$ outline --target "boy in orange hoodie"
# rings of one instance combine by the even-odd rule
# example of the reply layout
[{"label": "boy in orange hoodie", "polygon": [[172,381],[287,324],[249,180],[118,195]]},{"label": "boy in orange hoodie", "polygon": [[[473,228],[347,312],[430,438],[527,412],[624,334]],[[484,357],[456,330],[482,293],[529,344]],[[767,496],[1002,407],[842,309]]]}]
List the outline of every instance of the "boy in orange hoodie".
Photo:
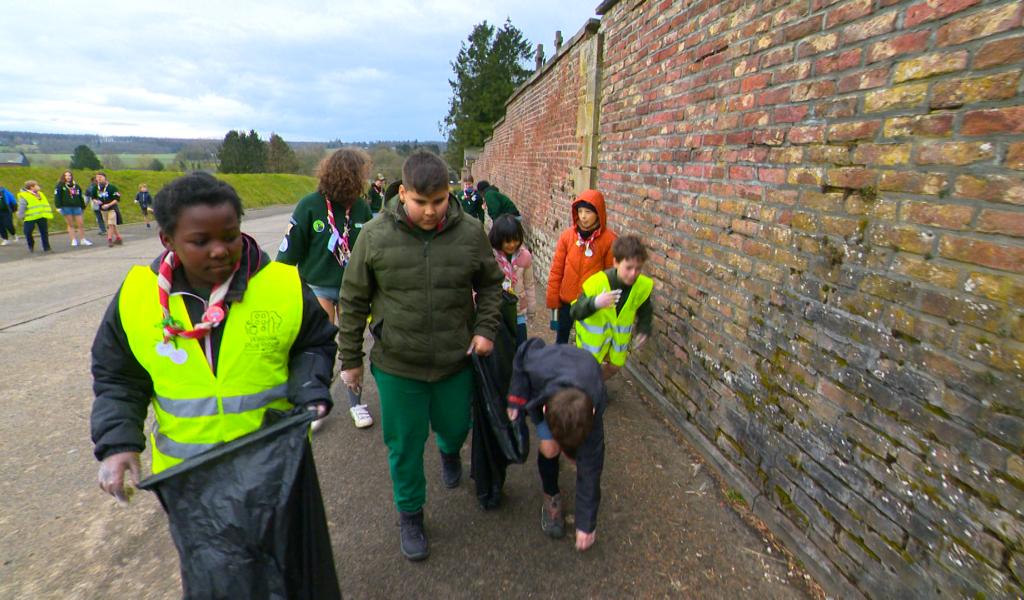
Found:
[{"label": "boy in orange hoodie", "polygon": [[558,240],[548,281],[546,304],[552,311],[551,329],[556,331],[556,344],[568,343],[569,333],[574,324],[570,314],[570,305],[581,294],[583,282],[592,275],[612,266],[614,261],[611,246],[617,235],[608,228],[603,195],[598,190],[589,189],[581,193],[572,204],[571,209],[573,225],[562,232]]}]

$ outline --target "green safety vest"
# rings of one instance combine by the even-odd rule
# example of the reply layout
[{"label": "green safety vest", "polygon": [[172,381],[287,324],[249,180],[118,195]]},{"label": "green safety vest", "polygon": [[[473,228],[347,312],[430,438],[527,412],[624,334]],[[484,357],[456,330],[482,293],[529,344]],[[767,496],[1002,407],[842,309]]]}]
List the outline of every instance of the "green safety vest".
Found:
[{"label": "green safety vest", "polygon": [[[176,345],[187,353],[187,359],[180,365],[156,351],[162,340],[160,324],[163,318],[156,276],[149,267],[136,266],[130,271],[121,289],[119,303],[120,318],[133,354],[153,380],[154,392],[153,405],[157,424],[150,436],[153,473],[157,473],[223,443],[259,429],[266,409],[289,410],[293,406],[287,399],[290,348],[297,337],[302,318],[302,285],[295,267],[273,261],[249,280],[243,299],[230,304],[218,353],[216,376],[205,358],[203,341],[179,338]],[[177,294],[169,298],[171,316],[192,328],[183,299]]]},{"label": "green safety vest", "polygon": [[51,207],[44,193],[41,190],[38,197],[27,191],[22,191],[18,193],[18,197],[26,202],[26,206],[23,221],[31,221],[45,218],[52,219],[53,215]]},{"label": "green safety vest", "polygon": [[[576,346],[588,351],[601,363],[607,355],[614,366],[623,366],[627,356],[637,310],[649,297],[653,288],[653,280],[646,276],[639,274],[621,311],[616,314],[615,306],[600,309],[588,318],[575,322],[576,338]],[[610,283],[607,275],[603,270],[586,279],[582,287],[583,291],[588,297],[594,297],[606,291],[610,291]]]}]

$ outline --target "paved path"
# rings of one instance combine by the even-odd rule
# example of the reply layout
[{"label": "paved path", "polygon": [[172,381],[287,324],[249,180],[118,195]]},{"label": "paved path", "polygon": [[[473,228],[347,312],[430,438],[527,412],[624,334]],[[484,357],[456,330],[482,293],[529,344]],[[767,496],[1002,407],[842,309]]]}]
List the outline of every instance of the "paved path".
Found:
[{"label": "paved path", "polygon": [[[547,540],[539,530],[540,491],[533,455],[525,466],[511,466],[503,507],[489,513],[478,509],[470,480],[454,490],[442,489],[436,447],[430,441],[427,453],[428,495],[425,515],[432,553],[426,562],[411,564],[399,555],[397,518],[391,502],[386,456],[379,429],[355,430],[343,409],[331,418],[315,438],[315,448],[342,590],[348,598],[445,598],[577,596],[581,597],[808,598],[802,574],[791,572],[782,556],[730,508],[707,469],[628,379],[618,379],[611,387],[613,402],[606,413],[607,454],[597,544],[586,554],[575,553],[569,536],[563,541]],[[91,394],[89,346],[101,315],[130,265],[148,263],[160,250],[155,231],[129,224],[124,247],[68,248],[66,236],[54,236],[54,254],[30,256],[22,245],[0,247],[0,347],[4,367],[0,387],[0,598],[116,598],[159,599],[180,597],[177,557],[161,509],[152,494],[140,493],[129,509],[120,509],[98,490],[88,428]],[[273,252],[287,221],[287,207],[251,212],[242,227]],[[571,500],[574,480],[572,467],[563,466],[563,494]],[[376,418],[380,406],[370,377],[365,396]],[[545,322],[530,326],[549,338]],[[468,448],[463,461],[468,473]]]}]

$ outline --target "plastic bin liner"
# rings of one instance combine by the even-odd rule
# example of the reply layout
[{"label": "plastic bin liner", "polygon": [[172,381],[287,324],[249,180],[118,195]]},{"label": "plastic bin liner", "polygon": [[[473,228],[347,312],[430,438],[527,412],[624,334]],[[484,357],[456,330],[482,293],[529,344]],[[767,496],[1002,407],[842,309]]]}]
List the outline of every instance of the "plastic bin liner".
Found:
[{"label": "plastic bin liner", "polygon": [[169,517],[170,531],[180,557],[184,599],[240,598],[255,599],[341,599],[318,478],[308,437],[308,426],[314,417],[313,412],[299,407],[289,413],[267,410],[262,429],[212,449],[142,481],[138,487],[155,492]]},{"label": "plastic bin liner", "polygon": [[500,504],[507,465],[511,463],[524,463],[529,453],[529,433],[524,417],[510,423],[506,413],[508,388],[510,383],[515,347],[514,338],[503,328],[499,328],[496,337],[492,354],[484,358],[474,354],[472,358],[475,378],[475,390],[472,401],[473,421],[473,432],[471,458],[471,475],[474,480],[479,503],[485,509],[494,509]]}]

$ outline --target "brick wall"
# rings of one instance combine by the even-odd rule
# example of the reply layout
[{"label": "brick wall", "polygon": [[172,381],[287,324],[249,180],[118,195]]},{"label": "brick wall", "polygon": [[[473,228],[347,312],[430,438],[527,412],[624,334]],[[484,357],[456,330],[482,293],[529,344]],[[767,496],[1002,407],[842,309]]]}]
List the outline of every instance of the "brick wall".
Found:
[{"label": "brick wall", "polygon": [[507,103],[506,116],[496,127],[479,158],[473,163],[473,173],[477,180],[488,180],[512,198],[520,209],[527,234],[527,244],[536,259],[536,271],[543,281],[550,265],[559,232],[571,224],[570,204],[582,184],[588,180],[586,139],[593,128],[589,122],[594,101],[587,93],[587,79],[597,68],[598,20],[591,20],[552,57],[537,74],[520,88]]},{"label": "brick wall", "polygon": [[[842,597],[1019,597],[1024,579],[1024,37],[1021,1],[943,0],[801,0],[796,2],[607,0],[599,8],[604,51],[600,111],[599,186],[606,196],[613,228],[642,235],[654,250],[648,269],[656,281],[656,335],[631,362],[633,370],[764,521],[789,544],[827,589]],[[514,136],[535,119],[563,129],[544,94],[531,101],[524,93],[509,106],[509,115],[485,150],[488,171],[515,180],[538,236],[555,235],[566,198],[550,192],[571,170],[571,135],[531,147]],[[520,165],[544,163],[556,151],[565,153],[542,177]],[[532,87],[550,88],[542,76]],[[563,76],[560,66],[544,77]]]}]

